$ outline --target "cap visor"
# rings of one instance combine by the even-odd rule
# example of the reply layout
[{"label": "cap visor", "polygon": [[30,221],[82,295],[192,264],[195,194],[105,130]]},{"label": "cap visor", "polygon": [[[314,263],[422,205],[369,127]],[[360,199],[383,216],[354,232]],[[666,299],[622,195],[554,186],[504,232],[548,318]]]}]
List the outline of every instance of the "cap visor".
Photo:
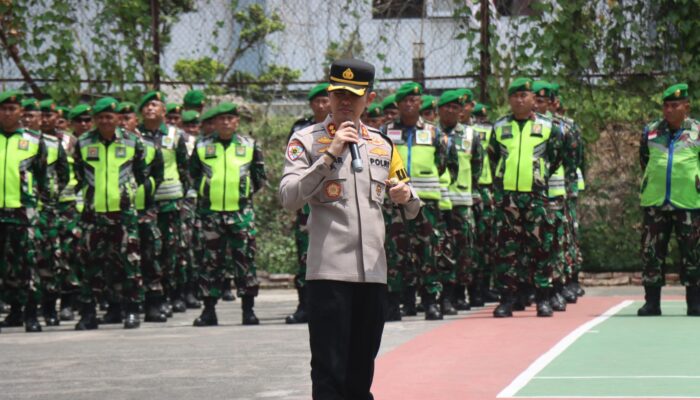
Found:
[{"label": "cap visor", "polygon": [[339,90],[345,90],[349,91],[358,96],[363,96],[365,93],[367,88],[365,87],[361,87],[345,84],[330,84],[328,88],[327,89],[328,92]]}]

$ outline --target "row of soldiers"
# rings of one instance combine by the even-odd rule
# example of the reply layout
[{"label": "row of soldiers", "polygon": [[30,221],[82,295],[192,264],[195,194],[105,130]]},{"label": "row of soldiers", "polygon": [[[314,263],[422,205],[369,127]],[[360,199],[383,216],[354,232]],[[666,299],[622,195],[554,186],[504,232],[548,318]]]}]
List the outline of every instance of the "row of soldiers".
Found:
[{"label": "row of soldiers", "polygon": [[[259,286],[254,265],[255,231],[252,197],[266,182],[262,152],[253,138],[238,133],[239,117],[237,105],[225,102],[202,113],[205,100],[202,91],[187,92],[183,106],[166,103],[165,94],[155,90],[144,95],[138,105],[108,97],[67,109],[58,107],[53,100],[25,99],[19,91],[0,92],[0,156],[2,168],[0,192],[0,294],[10,308],[2,326],[24,326],[27,332],[42,331],[37,316],[39,305],[47,326],[58,325],[61,320],[74,320],[74,306],[81,308],[76,330],[96,329],[102,323],[123,323],[125,328],[139,328],[141,311],[147,322],[164,322],[175,312],[183,312],[188,308],[204,308],[194,326],[210,326],[218,323],[214,305],[223,297],[233,298],[230,281],[234,282],[242,303],[242,324],[259,324],[253,308]],[[98,319],[95,304],[101,299],[107,300],[107,312]],[[60,297],[60,313],[56,308]]]},{"label": "row of soldiers", "polygon": [[[363,115],[363,122],[382,131],[394,144],[406,167],[406,172],[423,204],[418,218],[406,222],[401,210],[385,201],[386,243],[389,294],[385,318],[392,322],[424,310],[426,320],[437,320],[488,302],[501,301],[494,311],[494,317],[507,317],[536,301],[538,316],[551,316],[554,311],[565,311],[567,303],[575,303],[584,292],[577,281],[582,261],[579,245],[576,208],[579,190],[583,190],[583,145],[579,128],[573,121],[562,115],[558,84],[521,78],[515,80],[508,89],[511,113],[492,124],[488,121],[487,106],[475,102],[470,89],[447,90],[438,97],[423,94],[423,87],[414,81],[404,84],[381,102],[371,104]],[[298,309],[285,320],[289,324],[306,322],[304,278],[308,238],[305,225],[309,217],[308,207],[297,212],[295,227],[299,269],[295,282],[299,297]],[[313,115],[295,122],[289,134],[325,120],[329,111],[327,84],[321,84],[309,91],[308,98]],[[415,304],[418,293],[422,301]]]}]

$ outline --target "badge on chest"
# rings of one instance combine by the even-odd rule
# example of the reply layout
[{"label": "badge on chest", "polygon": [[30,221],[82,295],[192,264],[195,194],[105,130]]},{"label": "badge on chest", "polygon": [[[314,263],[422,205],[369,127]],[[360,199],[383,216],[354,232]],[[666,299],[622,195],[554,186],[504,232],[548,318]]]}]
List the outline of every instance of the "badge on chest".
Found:
[{"label": "badge on chest", "polygon": [[94,161],[99,160],[99,148],[97,147],[88,147],[87,150],[87,160],[92,160]]},{"label": "badge on chest", "polygon": [[205,158],[215,158],[216,156],[216,146],[212,144],[205,146]]},{"label": "badge on chest", "polygon": [[431,132],[430,132],[426,130],[421,130],[417,132],[416,137],[416,144],[421,145],[431,145],[432,143],[432,137]]},{"label": "badge on chest", "polygon": [[115,158],[125,158],[126,156],[126,148],[122,146],[115,148]]}]

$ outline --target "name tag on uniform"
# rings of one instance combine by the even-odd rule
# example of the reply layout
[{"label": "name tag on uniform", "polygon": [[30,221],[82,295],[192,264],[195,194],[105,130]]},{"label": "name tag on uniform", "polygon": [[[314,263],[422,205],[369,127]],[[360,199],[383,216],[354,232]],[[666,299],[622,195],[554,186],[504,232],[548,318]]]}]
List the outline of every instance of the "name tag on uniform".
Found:
[{"label": "name tag on uniform", "polygon": [[482,142],[485,141],[486,137],[486,132],[480,131],[482,132],[479,132],[480,139]]},{"label": "name tag on uniform", "polygon": [[125,158],[126,156],[126,148],[122,146],[115,148],[115,157],[118,158]]},{"label": "name tag on uniform", "polygon": [[542,125],[540,124],[535,124],[532,129],[531,134],[531,136],[535,136],[542,137]]},{"label": "name tag on uniform", "polygon": [[169,135],[168,135],[162,137],[161,142],[162,146],[168,148],[172,146],[173,140]]},{"label": "name tag on uniform", "polygon": [[461,142],[462,149],[466,150],[471,149],[471,141],[467,138],[462,138],[462,144]]},{"label": "name tag on uniform", "polygon": [[421,130],[417,132],[416,139],[416,144],[423,145],[428,145],[432,144],[432,138],[430,132],[425,130]]},{"label": "name tag on uniform", "polygon": [[207,145],[205,149],[205,158],[216,158],[216,146],[214,145]]},{"label": "name tag on uniform", "polygon": [[97,147],[88,147],[87,152],[87,160],[99,160],[99,148]]},{"label": "name tag on uniform", "polygon": [[18,143],[18,149],[21,150],[28,150],[29,146],[29,142],[25,139],[21,139]]},{"label": "name tag on uniform", "polygon": [[372,165],[381,167],[385,169],[389,169],[390,163],[391,162],[387,159],[374,158],[370,158],[370,164]]},{"label": "name tag on uniform", "polygon": [[236,146],[236,156],[241,157],[245,156],[246,152],[246,148],[243,146]]},{"label": "name tag on uniform", "polygon": [[510,126],[505,126],[502,128],[501,139],[509,139],[513,138],[512,129],[512,127]]},{"label": "name tag on uniform", "polygon": [[402,131],[400,130],[388,130],[387,135],[392,141],[392,142],[401,141],[402,139]]}]

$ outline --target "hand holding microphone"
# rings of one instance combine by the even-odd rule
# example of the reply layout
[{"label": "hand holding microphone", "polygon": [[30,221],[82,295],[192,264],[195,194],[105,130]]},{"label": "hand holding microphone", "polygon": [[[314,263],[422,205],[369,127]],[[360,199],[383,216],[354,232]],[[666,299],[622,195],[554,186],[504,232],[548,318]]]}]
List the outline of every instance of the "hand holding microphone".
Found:
[{"label": "hand holding microphone", "polygon": [[352,159],[352,167],[355,172],[360,172],[363,170],[362,159],[361,159],[358,146],[359,140],[357,129],[352,121],[346,121],[340,124],[337,130],[334,138],[327,151],[330,151],[332,156],[336,157],[342,153],[346,144],[348,144]]}]

